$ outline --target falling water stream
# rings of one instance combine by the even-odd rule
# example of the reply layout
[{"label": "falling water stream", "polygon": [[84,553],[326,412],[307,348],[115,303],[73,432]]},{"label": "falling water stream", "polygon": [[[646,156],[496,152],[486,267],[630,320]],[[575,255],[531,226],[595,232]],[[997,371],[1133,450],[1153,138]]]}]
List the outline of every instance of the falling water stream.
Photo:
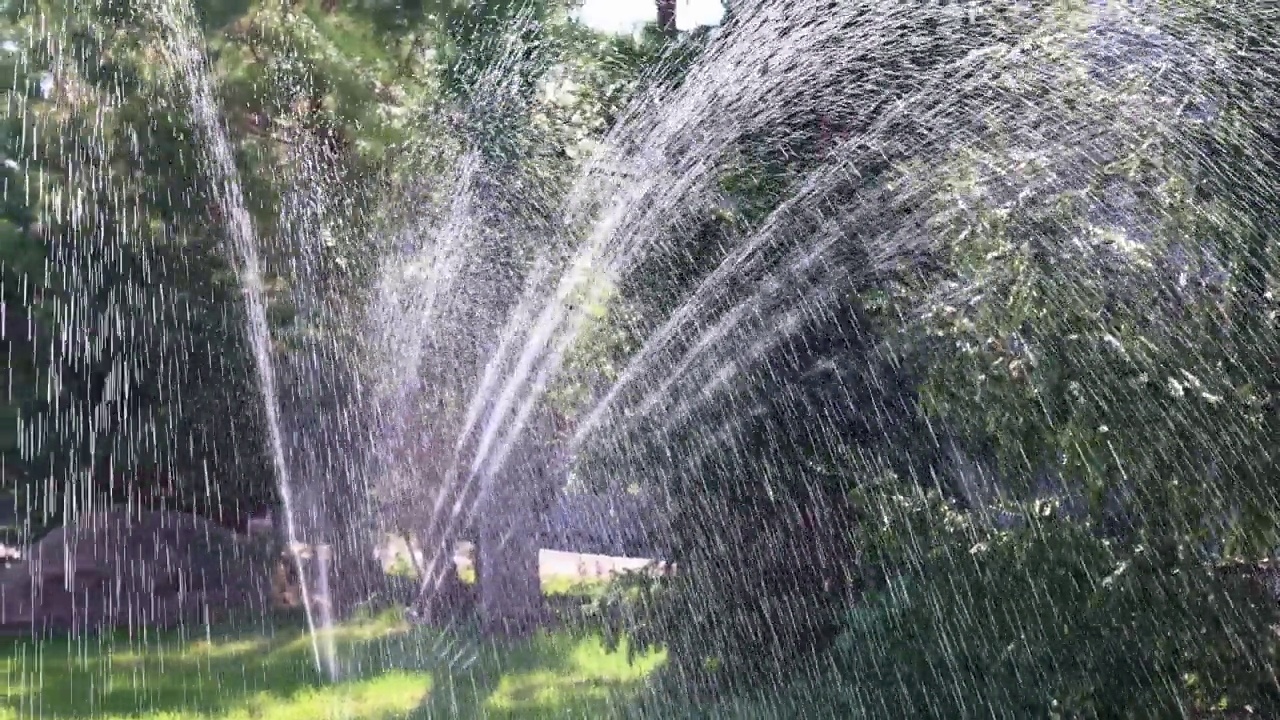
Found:
[{"label": "falling water stream", "polygon": [[[230,141],[216,104],[212,79],[198,34],[198,26],[189,4],[184,2],[162,2],[157,8],[169,29],[167,49],[174,69],[186,85],[184,89],[190,99],[192,116],[201,132],[202,145],[206,153],[205,166],[211,176],[219,204],[228,220],[228,255],[243,287],[247,322],[246,333],[251,346],[263,400],[273,468],[283,510],[288,551],[295,561],[317,671],[332,681],[337,678],[336,650],[331,630],[333,621],[328,598],[313,598],[312,569],[304,559],[296,511],[297,494],[292,470],[287,461],[280,415],[276,373],[273,359],[272,338],[267,318],[257,234],[246,205]],[[325,568],[325,563],[314,562],[321,548],[313,541],[312,564]]]},{"label": "falling water stream", "polygon": [[[968,32],[965,18],[908,6],[857,5],[830,12],[820,2],[766,3],[742,13],[729,39],[713,42],[676,91],[651,93],[633,103],[569,190],[551,230],[568,259],[538,262],[492,338],[465,328],[466,340],[494,346],[477,380],[463,377],[449,389],[465,402],[465,411],[451,421],[452,443],[441,442],[444,484],[455,490],[436,495],[429,525],[448,538],[470,515],[474,487],[494,483],[585,325],[587,312],[574,296],[598,277],[617,284],[660,245],[674,218],[715,201],[717,174],[734,166],[733,141],[795,117],[798,109],[824,106],[846,116],[875,118],[835,144],[830,159],[813,170],[759,228],[736,240],[722,261],[647,340],[577,430],[572,446],[623,433],[617,405],[627,407],[626,422],[660,414],[668,426],[699,418],[714,404],[718,415],[733,415],[736,400],[723,394],[737,374],[824,314],[852,279],[838,271],[853,231],[868,253],[869,273],[909,256],[924,244],[915,229],[935,221],[935,208],[922,196],[913,217],[877,227],[912,196],[910,190],[862,192],[857,202],[832,214],[823,204],[875,156],[946,154],[992,127],[1036,128],[1031,138],[1083,149],[1061,165],[1062,182],[1073,183],[1094,163],[1087,153],[1109,153],[1107,135],[1081,136],[1069,113],[1054,117],[1052,86],[1064,77],[1053,66],[1033,64],[1038,34],[1007,41]],[[393,417],[390,407],[412,415],[428,336],[451,347],[444,331],[466,288],[488,272],[478,262],[495,218],[486,216],[493,184],[474,154],[463,154],[439,224],[406,228],[417,240],[406,250],[386,257],[379,294],[369,313],[380,384],[378,413]],[[187,11],[174,9],[171,49],[186,83],[230,225],[231,246],[249,309],[249,331],[269,420],[273,453],[291,542],[297,540],[297,493],[302,491],[284,454],[255,235],[236,176],[229,138],[219,121],[209,74]],[[926,16],[954,26],[954,38],[940,43],[948,58],[914,79],[911,64],[894,65]],[[1162,59],[1125,60],[1123,41],[1084,40],[1077,62],[1142,72]],[[330,678],[336,673],[327,603],[316,603],[311,590],[305,594],[317,663]],[[506,48],[480,91],[500,97],[522,56],[518,45]],[[1156,76],[1157,92],[1191,94],[1197,66],[1185,62],[1179,73]],[[1173,58],[1194,58],[1196,50],[1164,40],[1161,52]],[[1127,30],[1135,17],[1122,13],[1098,22]],[[1023,62],[1033,63],[1018,76],[1008,70]],[[1154,112],[1142,99],[1133,112]],[[1027,97],[1046,97],[1028,109]],[[812,242],[793,242],[809,232]],[[383,455],[406,452],[384,447]]]},{"label": "falling water stream", "polygon": [[[940,253],[1046,200],[1067,195],[1087,210],[1089,233],[1048,212],[1008,231],[1010,249],[979,248],[996,270],[985,275],[966,266],[913,299],[899,321],[905,325],[937,313],[961,316],[1016,275],[1023,260],[1048,246],[1052,273],[1119,294],[1144,291],[1149,268],[1172,266],[1155,241],[1172,215],[1171,178],[1121,173],[1148,151],[1213,166],[1187,138],[1216,116],[1215,69],[1228,62],[1223,50],[1157,26],[1138,10],[1089,2],[1076,20],[1034,19],[1020,2],[989,27],[978,13],[907,3],[762,0],[742,6],[727,33],[712,38],[678,84],[656,83],[628,104],[598,148],[563,186],[542,178],[520,186],[505,175],[512,168],[461,141],[455,148],[429,136],[417,150],[449,167],[393,187],[374,203],[391,219],[359,239],[378,249],[370,292],[343,308],[359,345],[345,361],[365,365],[360,409],[372,431],[363,440],[360,471],[376,479],[370,494],[412,519],[432,542],[426,568],[453,561],[451,542],[498,491],[525,491],[520,468],[567,359],[592,325],[591,305],[680,251],[704,214],[739,212],[721,179],[750,164],[742,145],[785,148],[819,118],[836,117],[851,129],[822,148],[822,158],[798,174],[764,216],[727,230],[717,259],[649,323],[622,367],[593,391],[564,444],[569,454],[595,452],[611,474],[645,476],[660,488],[681,470],[696,475],[739,462],[770,482],[770,461],[741,454],[739,430],[765,411],[783,415],[783,432],[819,445],[872,415],[886,438],[902,412],[872,369],[879,347],[854,357],[864,330],[839,312],[867,278],[909,267],[930,252]],[[226,254],[242,286],[246,324],[288,547],[296,564],[315,670],[330,683],[343,679],[330,596],[345,578],[329,576],[335,548],[307,514],[326,499],[313,469],[295,465],[276,347],[269,319],[261,249],[191,0],[156,0],[169,71],[198,131],[196,142],[226,227]],[[529,48],[507,37],[477,88],[472,114],[504,97]],[[799,383],[779,381],[771,361],[812,343],[817,357]],[[520,274],[502,264],[513,237],[533,248]],[[438,638],[431,650],[456,663],[471,651]],[[289,282],[304,286],[316,270],[298,264]],[[1275,197],[1275,178],[1258,178],[1256,195]],[[317,182],[297,194],[346,192]],[[637,455],[641,440],[660,446],[660,453]],[[967,359],[977,343],[951,340]]]}]

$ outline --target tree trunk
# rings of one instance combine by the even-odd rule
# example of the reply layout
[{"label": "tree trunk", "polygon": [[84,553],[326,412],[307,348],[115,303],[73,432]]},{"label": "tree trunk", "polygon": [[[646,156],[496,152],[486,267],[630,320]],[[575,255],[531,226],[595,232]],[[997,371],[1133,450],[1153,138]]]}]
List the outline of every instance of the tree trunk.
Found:
[{"label": "tree trunk", "polygon": [[[473,612],[476,604],[475,590],[462,582],[457,571],[452,542],[448,540],[438,540],[431,546],[423,546],[424,564],[419,570],[421,579],[418,603],[422,620],[427,624],[443,627],[463,619]],[[429,541],[424,533],[419,540],[420,545]]]},{"label": "tree trunk", "polygon": [[487,480],[476,516],[479,540],[476,555],[482,622],[487,634],[519,637],[535,629],[544,616],[539,567],[539,526],[550,500],[562,487],[565,463],[553,412],[546,411],[526,426],[516,447],[508,455],[508,462]]},{"label": "tree trunk", "polygon": [[535,528],[537,515],[532,496],[522,484],[518,474],[506,474],[497,481],[481,511],[477,560],[477,580],[480,590],[481,619],[486,634],[511,637],[521,637],[530,634],[540,623],[543,613],[542,597],[539,572],[539,549],[536,539]]},{"label": "tree trunk", "polygon": [[387,577],[376,555],[372,534],[363,523],[345,524],[339,517],[332,521],[333,532],[329,568],[329,587],[333,611],[338,618],[347,617],[357,608],[385,595],[388,589]]},{"label": "tree trunk", "polygon": [[676,13],[676,0],[656,0],[657,12],[657,23],[659,27],[664,33],[673,34],[677,32]]}]

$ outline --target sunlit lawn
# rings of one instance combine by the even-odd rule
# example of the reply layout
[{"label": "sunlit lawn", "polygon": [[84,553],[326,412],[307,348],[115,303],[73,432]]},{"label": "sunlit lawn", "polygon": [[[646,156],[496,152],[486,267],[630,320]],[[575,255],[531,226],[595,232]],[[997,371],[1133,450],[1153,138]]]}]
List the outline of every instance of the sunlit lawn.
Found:
[{"label": "sunlit lawn", "polygon": [[0,640],[4,692],[0,720],[26,718],[187,720],[214,718],[233,720],[293,720],[479,717],[514,718],[570,717],[606,718],[663,658],[656,654],[629,664],[624,650],[608,653],[599,638],[587,632],[563,630],[504,646],[481,642],[470,629],[442,632],[410,627],[393,614],[347,624],[334,631],[341,680],[331,684],[319,682],[310,639],[297,622],[265,621],[254,631],[215,630],[199,635],[177,633],[130,639],[126,635],[86,641],[51,640],[42,642]]}]

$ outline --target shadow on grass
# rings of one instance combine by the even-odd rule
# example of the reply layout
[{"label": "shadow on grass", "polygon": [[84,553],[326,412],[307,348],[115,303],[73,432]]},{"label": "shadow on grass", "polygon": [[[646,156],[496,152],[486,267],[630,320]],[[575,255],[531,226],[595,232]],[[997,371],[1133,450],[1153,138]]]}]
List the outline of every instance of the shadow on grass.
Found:
[{"label": "shadow on grass", "polygon": [[471,627],[441,631],[410,628],[393,614],[347,624],[333,631],[340,680],[325,683],[316,669],[310,636],[300,618],[263,617],[248,625],[129,637],[125,635],[82,639],[0,640],[0,670],[5,676],[0,692],[0,719],[41,716],[77,720],[131,718],[269,720],[316,720],[332,717],[374,720],[395,718],[476,717],[608,716],[616,695],[630,688],[661,660],[654,656],[631,666],[623,654],[606,652],[599,638],[581,627],[563,629],[502,646],[482,642]]},{"label": "shadow on grass", "polygon": [[616,716],[618,708],[662,659],[658,656],[642,658],[634,664],[628,663],[624,648],[619,652],[608,652],[599,635],[576,630],[563,629],[554,633],[542,633],[532,638],[503,645],[492,644],[482,649],[475,665],[439,675],[437,684],[411,718],[418,720],[446,717],[522,718],[562,717],[604,718]]}]

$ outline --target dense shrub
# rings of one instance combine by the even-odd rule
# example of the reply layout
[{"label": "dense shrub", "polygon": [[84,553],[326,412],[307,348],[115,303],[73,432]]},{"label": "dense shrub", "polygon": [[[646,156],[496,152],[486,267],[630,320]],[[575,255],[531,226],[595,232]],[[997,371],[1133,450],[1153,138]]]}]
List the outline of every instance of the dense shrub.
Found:
[{"label": "dense shrub", "polygon": [[[877,509],[856,533],[866,562],[880,567],[889,578],[846,610],[842,631],[829,653],[797,659],[787,686],[759,683],[713,699],[674,692],[668,683],[686,678],[669,677],[633,708],[636,717],[648,717],[678,694],[688,703],[681,717],[734,718],[1103,718],[1280,717],[1280,692],[1275,675],[1280,608],[1263,585],[1236,573],[1221,573],[1175,546],[1124,545],[1102,538],[1086,524],[1062,519],[1052,501],[1021,508],[1019,528],[994,531],[935,494],[872,497],[868,492],[859,499]],[[680,637],[662,630],[662,608],[675,607],[681,589],[637,577],[615,587],[615,612],[642,637]]]},{"label": "dense shrub", "polygon": [[945,718],[984,717],[1060,717],[1170,718],[1205,712],[1250,711],[1274,718],[1280,707],[1275,677],[1277,605],[1264,589],[1239,577],[1224,577],[1175,548],[1120,547],[1079,525],[1057,520],[1046,504],[1023,529],[998,533],[958,532],[916,563],[904,555],[909,570],[853,609],[836,651],[839,682],[828,683],[829,702],[845,706],[847,716]]},{"label": "dense shrub", "polygon": [[637,572],[616,579],[597,606],[615,645],[625,636],[632,653],[664,648],[669,655],[661,680],[670,690],[663,695],[687,695],[704,700],[732,695],[808,671],[830,650],[841,631],[843,613],[855,583],[845,567],[832,558],[852,556],[848,547],[835,552],[831,536],[824,541],[806,533],[801,522],[784,523],[790,514],[761,515],[754,528],[741,528],[729,552],[710,541],[702,552],[689,552],[690,562],[663,576]]}]

